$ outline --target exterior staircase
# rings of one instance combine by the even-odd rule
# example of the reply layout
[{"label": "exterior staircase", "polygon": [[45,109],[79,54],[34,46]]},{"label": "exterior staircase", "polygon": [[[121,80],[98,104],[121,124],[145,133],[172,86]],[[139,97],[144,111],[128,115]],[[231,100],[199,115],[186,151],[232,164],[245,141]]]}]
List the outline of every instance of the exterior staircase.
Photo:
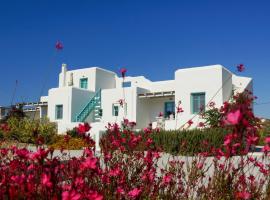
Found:
[{"label": "exterior staircase", "polygon": [[96,122],[100,121],[101,117],[100,115],[101,103],[101,89],[99,89],[86,105],[84,107],[78,115],[76,115],[74,121],[77,122],[84,122],[89,115],[93,112],[94,112],[94,122]]}]

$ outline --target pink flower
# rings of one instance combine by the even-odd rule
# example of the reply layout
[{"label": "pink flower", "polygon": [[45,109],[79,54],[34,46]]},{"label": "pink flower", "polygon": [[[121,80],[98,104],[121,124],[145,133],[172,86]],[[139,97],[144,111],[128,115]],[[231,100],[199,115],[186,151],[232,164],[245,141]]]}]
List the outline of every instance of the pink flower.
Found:
[{"label": "pink flower", "polygon": [[198,169],[202,169],[203,168],[203,164],[204,163],[200,162],[196,164],[196,166]]},{"label": "pink flower", "polygon": [[179,106],[177,108],[177,113],[180,113],[184,112],[183,108]]},{"label": "pink flower", "polygon": [[121,67],[120,72],[122,76],[122,78],[125,78],[125,73],[126,75],[127,69],[126,68],[122,68]]},{"label": "pink flower", "polygon": [[55,45],[55,48],[58,50],[62,50],[63,48],[63,44],[59,41],[57,41]]},{"label": "pink flower", "polygon": [[121,195],[125,194],[124,189],[122,187],[118,187],[117,189],[117,193],[121,194]]},{"label": "pink flower", "polygon": [[199,122],[198,127],[204,127],[206,125],[202,122]]},{"label": "pink flower", "polygon": [[125,102],[125,100],[123,99],[119,99],[118,102],[119,103],[122,108]]},{"label": "pink flower", "polygon": [[270,143],[270,137],[266,137],[264,141],[266,143]]},{"label": "pink flower", "polygon": [[100,194],[96,191],[90,191],[88,195],[87,194],[88,199],[95,200],[103,200],[103,195]]},{"label": "pink flower", "polygon": [[228,113],[225,122],[227,124],[235,125],[239,123],[241,117],[241,113],[239,109],[233,112]]},{"label": "pink flower", "polygon": [[91,126],[87,123],[83,123],[85,124],[79,124],[79,126],[77,128],[78,133],[80,134],[84,134],[88,132],[91,128]]},{"label": "pink flower", "polygon": [[238,72],[242,72],[246,69],[245,68],[243,64],[239,64],[237,67]]},{"label": "pink flower", "polygon": [[167,174],[163,177],[162,182],[163,184],[167,185],[171,182],[172,176],[171,174]]},{"label": "pink flower", "polygon": [[148,138],[146,142],[146,145],[149,146],[153,143],[153,142],[152,138]]},{"label": "pink flower", "polygon": [[52,182],[50,180],[50,176],[49,176],[46,174],[42,174],[41,179],[42,186],[43,184],[46,188],[47,187],[51,188],[52,186]]},{"label": "pink flower", "polygon": [[81,197],[81,195],[74,190],[70,191],[66,191],[62,192],[62,200],[79,200]]},{"label": "pink flower", "polygon": [[233,135],[231,134],[229,134],[225,136],[224,142],[224,146],[229,146],[227,145],[231,144],[233,137]]},{"label": "pink flower", "polygon": [[251,198],[251,194],[250,193],[246,191],[241,191],[243,192],[238,192],[236,193],[236,197],[242,199],[247,200]]},{"label": "pink flower", "polygon": [[97,168],[96,163],[97,165],[97,159],[92,157],[93,158],[88,158],[90,157],[86,158],[86,160],[81,164],[81,168],[84,169],[96,169]]},{"label": "pink flower", "polygon": [[193,122],[191,119],[187,122],[190,127],[193,123]]},{"label": "pink flower", "polygon": [[114,177],[119,176],[121,173],[121,171],[119,167],[114,168],[116,169],[111,169],[109,173],[109,176]]},{"label": "pink flower", "polygon": [[212,108],[215,106],[215,102],[211,101],[209,104],[209,107],[213,107]]},{"label": "pink flower", "polygon": [[257,144],[257,143],[259,139],[259,137],[257,136],[248,136],[247,139],[248,144],[251,145]]},{"label": "pink flower", "polygon": [[141,191],[141,189],[135,188],[134,189],[128,192],[128,194],[130,197],[135,199],[136,198],[140,195]]},{"label": "pink flower", "polygon": [[270,151],[270,147],[267,145],[266,145],[260,150],[265,153],[266,153]]}]

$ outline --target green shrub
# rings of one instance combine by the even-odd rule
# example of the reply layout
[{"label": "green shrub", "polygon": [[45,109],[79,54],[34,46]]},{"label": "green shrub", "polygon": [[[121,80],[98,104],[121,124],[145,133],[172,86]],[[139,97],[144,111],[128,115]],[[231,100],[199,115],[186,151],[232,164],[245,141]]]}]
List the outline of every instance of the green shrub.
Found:
[{"label": "green shrub", "polygon": [[262,126],[260,130],[259,131],[260,138],[259,143],[259,145],[264,146],[265,144],[264,140],[265,138],[270,136],[270,120],[267,120],[261,124]]},{"label": "green shrub", "polygon": [[67,131],[67,135],[68,135],[74,138],[78,138],[81,137],[78,133],[76,128],[74,128],[72,129]]},{"label": "green shrub", "polygon": [[226,130],[219,128],[207,128],[205,129],[198,129],[188,130],[178,131],[180,130],[172,131],[165,131],[155,132],[151,134],[151,136],[156,145],[162,147],[163,151],[169,153],[176,155],[178,154],[183,155],[192,155],[197,154],[203,152],[211,152],[211,148],[221,148],[226,134]]},{"label": "green shrub", "polygon": [[41,136],[44,140],[45,144],[50,144],[52,141],[54,135],[56,135],[56,127],[55,123],[52,123],[47,120],[49,119],[38,120],[34,120],[27,118],[18,118],[12,117],[7,120],[7,121],[9,128],[10,126],[10,131],[4,134],[4,136],[8,139],[14,139],[20,142],[27,143],[35,143],[36,138],[37,136]]},{"label": "green shrub", "polygon": [[[187,155],[189,156],[204,152],[210,152],[214,148],[222,148],[223,146],[224,138],[227,133],[227,130],[220,128],[207,128],[203,129],[183,130],[166,131],[162,130],[158,132],[153,132],[149,134],[154,143],[151,148],[157,149],[157,150],[161,148],[162,151],[168,153],[175,155]],[[150,149],[147,147],[146,142],[147,138],[149,138],[148,134],[143,132],[142,131],[134,134],[141,134],[142,141],[136,146],[136,151],[145,151]],[[106,147],[110,146],[111,140],[106,132],[101,139],[100,145],[102,149],[106,148]],[[121,137],[126,137],[126,134],[121,134]]]}]

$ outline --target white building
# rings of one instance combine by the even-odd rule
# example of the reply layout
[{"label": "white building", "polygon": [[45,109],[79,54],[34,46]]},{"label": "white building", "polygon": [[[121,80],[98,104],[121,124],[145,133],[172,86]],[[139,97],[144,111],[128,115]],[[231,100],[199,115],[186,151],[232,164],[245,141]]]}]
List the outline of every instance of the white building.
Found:
[{"label": "white building", "polygon": [[[91,124],[93,133],[104,129],[108,122],[114,123],[115,122],[120,123],[125,118],[137,123],[136,129],[147,127],[149,123],[153,123],[153,127],[161,126],[167,130],[174,129],[181,127],[190,119],[193,119],[195,127],[201,120],[197,114],[202,107],[207,109],[207,104],[212,101],[219,107],[232,96],[233,91],[241,92],[247,89],[252,91],[252,79],[235,75],[221,65],[215,65],[182,69],[175,70],[174,80],[160,81],[153,82],[143,76],[132,77],[128,76],[124,78],[120,77],[115,73],[98,67],[94,67],[75,70],[67,70],[67,66],[63,63],[61,72],[59,75],[59,87],[50,89],[47,96],[41,97],[41,102],[47,102],[48,106],[44,106],[40,108],[40,113],[46,113],[49,119],[58,124],[58,132],[63,133],[77,125],[80,122],[88,122]],[[176,115],[176,107],[180,101],[184,112]],[[120,99],[125,99],[125,103],[122,107],[119,102]],[[160,112],[164,113],[163,117],[158,117]]]}]

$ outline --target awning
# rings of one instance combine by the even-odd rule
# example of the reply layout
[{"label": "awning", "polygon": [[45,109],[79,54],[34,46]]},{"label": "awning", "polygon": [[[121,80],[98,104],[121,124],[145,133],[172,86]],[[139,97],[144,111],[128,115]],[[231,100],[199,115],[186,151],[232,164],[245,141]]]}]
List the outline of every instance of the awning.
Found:
[{"label": "awning", "polygon": [[162,97],[175,96],[175,91],[165,91],[163,92],[150,92],[138,94],[138,97],[141,98],[147,98]]}]

